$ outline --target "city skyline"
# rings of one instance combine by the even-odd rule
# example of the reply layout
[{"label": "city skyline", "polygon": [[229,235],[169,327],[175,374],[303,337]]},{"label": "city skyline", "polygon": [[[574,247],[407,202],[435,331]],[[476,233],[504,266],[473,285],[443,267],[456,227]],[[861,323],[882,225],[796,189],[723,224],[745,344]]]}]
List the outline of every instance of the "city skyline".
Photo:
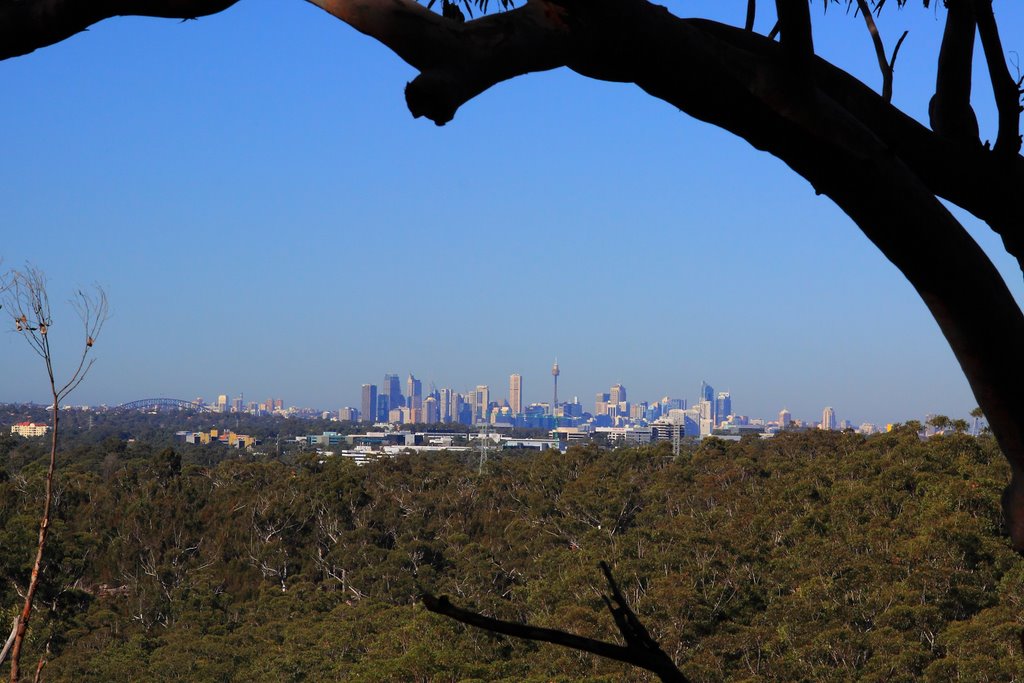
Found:
[{"label": "city skyline", "polygon": [[[603,399],[609,405],[623,403],[652,405],[664,399],[680,400],[688,407],[693,407],[702,399],[709,400],[712,406],[711,419],[716,423],[726,416],[732,414],[766,422],[777,422],[792,421],[807,424],[827,423],[833,429],[845,421],[856,427],[867,422],[882,427],[886,424],[925,419],[928,415],[943,414],[953,418],[967,418],[969,411],[962,414],[950,413],[935,409],[896,417],[883,415],[868,417],[825,405],[793,410],[785,402],[761,412],[741,409],[745,403],[741,399],[740,410],[732,411],[733,390],[718,391],[703,378],[691,393],[684,391],[640,394],[621,382],[611,384],[608,390],[596,392],[598,402]],[[170,398],[200,401],[222,412],[230,412],[269,405],[268,411],[292,408],[337,414],[341,410],[358,410],[361,421],[369,405],[377,405],[390,414],[393,410],[416,406],[419,411],[428,401],[422,393],[415,395],[416,401],[410,405],[410,395],[401,391],[400,373],[383,372],[383,381],[362,383],[353,394],[353,400],[322,404],[280,398],[260,399],[253,397],[267,394],[240,392],[193,392],[179,396],[136,396],[124,401],[79,401],[73,396],[65,405],[115,407],[130,400],[140,400],[144,398]],[[441,394],[441,400],[429,408],[437,418],[427,423],[447,421],[441,407],[451,402],[445,392],[453,392],[469,398],[475,419],[482,419],[482,405],[511,405],[513,378],[517,378],[522,404],[520,413],[528,406],[552,403],[539,389],[534,396],[522,393],[523,376],[520,372],[508,375],[505,391],[484,383],[461,387],[431,380],[426,385]],[[559,405],[578,403],[586,414],[604,413],[596,403],[592,392],[559,398]],[[405,385],[422,392],[423,381],[408,373]],[[43,404],[47,401],[19,400],[0,400],[0,403],[30,403]],[[380,391],[385,382],[397,388],[393,401],[391,392]],[[389,416],[396,422],[409,421],[407,413],[399,417],[397,413]],[[799,400],[791,405],[803,406],[811,403]],[[282,392],[269,392],[279,397]]]},{"label": "city skyline", "polygon": [[[929,412],[965,417],[976,404],[951,352],[917,294],[843,215],[775,160],[634,90],[557,71],[504,83],[469,104],[442,130],[408,115],[400,95],[411,69],[315,10],[255,0],[221,15],[185,23],[141,19],[109,22],[45,50],[0,65],[12,106],[0,112],[0,122],[15,131],[0,169],[0,202],[6,227],[2,268],[31,262],[49,275],[51,300],[57,307],[78,287],[98,280],[108,291],[112,315],[95,348],[96,366],[70,402],[116,404],[157,394],[185,398],[230,390],[324,408],[359,407],[358,388],[392,370],[465,390],[483,384],[504,396],[511,372],[522,374],[524,402],[551,400],[551,359],[559,358],[558,396],[586,402],[619,381],[636,397],[690,396],[702,377],[731,390],[746,414],[773,416],[784,406],[800,419],[813,419],[828,405],[856,422],[917,419]],[[912,31],[901,52],[893,101],[924,122],[941,27],[933,12],[911,7],[881,17],[886,37]],[[815,13],[815,32],[820,52],[876,88],[877,66],[861,22],[840,12]],[[0,401],[47,401],[42,371],[17,335],[0,333]],[[967,223],[1022,301],[1021,272],[987,227]],[[74,317],[57,308],[58,371],[74,362]],[[740,8],[695,0],[693,10],[736,24]],[[1003,3],[999,11],[1008,24],[1024,22],[1024,5]],[[994,126],[988,98],[979,97],[978,115],[987,136]],[[59,113],[76,111],[73,127]]]}]

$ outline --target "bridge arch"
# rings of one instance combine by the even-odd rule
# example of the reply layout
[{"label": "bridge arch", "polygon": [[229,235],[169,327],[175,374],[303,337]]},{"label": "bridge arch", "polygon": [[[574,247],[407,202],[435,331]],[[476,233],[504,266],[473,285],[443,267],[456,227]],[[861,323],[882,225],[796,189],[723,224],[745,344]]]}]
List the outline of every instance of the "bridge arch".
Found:
[{"label": "bridge arch", "polygon": [[116,407],[115,410],[144,410],[148,409],[165,410],[169,409],[174,410],[189,410],[199,412],[210,412],[210,407],[191,401],[169,398],[147,398],[128,402]]}]

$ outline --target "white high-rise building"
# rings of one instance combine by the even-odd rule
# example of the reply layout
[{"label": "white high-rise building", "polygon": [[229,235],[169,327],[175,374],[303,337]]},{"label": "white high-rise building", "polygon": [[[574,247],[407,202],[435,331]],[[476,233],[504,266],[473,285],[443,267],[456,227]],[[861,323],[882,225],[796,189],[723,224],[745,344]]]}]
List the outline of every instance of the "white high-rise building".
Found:
[{"label": "white high-rise building", "polygon": [[820,427],[823,430],[836,430],[837,422],[835,412],[832,407],[825,407],[823,411],[822,421]]},{"label": "white high-rise building", "polygon": [[788,429],[791,425],[792,421],[792,417],[790,411],[784,407],[779,413],[778,422],[780,429]]}]

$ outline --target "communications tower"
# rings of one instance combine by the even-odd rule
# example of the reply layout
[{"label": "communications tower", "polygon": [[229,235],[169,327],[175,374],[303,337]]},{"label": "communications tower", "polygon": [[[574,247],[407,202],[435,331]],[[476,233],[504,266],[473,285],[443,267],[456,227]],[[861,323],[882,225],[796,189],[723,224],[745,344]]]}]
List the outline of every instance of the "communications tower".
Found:
[{"label": "communications tower", "polygon": [[559,366],[556,359],[552,367],[552,372],[554,387],[553,396],[553,400],[551,409],[553,415],[557,406],[557,385],[558,377],[560,373]]}]

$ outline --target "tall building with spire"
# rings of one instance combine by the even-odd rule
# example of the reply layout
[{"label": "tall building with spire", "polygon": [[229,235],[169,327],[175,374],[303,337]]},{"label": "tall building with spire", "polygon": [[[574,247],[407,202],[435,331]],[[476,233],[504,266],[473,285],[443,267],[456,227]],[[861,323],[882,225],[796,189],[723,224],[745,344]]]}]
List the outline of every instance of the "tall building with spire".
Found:
[{"label": "tall building with spire", "polygon": [[512,415],[515,416],[522,414],[522,378],[520,374],[510,374],[509,387],[509,407]]}]

